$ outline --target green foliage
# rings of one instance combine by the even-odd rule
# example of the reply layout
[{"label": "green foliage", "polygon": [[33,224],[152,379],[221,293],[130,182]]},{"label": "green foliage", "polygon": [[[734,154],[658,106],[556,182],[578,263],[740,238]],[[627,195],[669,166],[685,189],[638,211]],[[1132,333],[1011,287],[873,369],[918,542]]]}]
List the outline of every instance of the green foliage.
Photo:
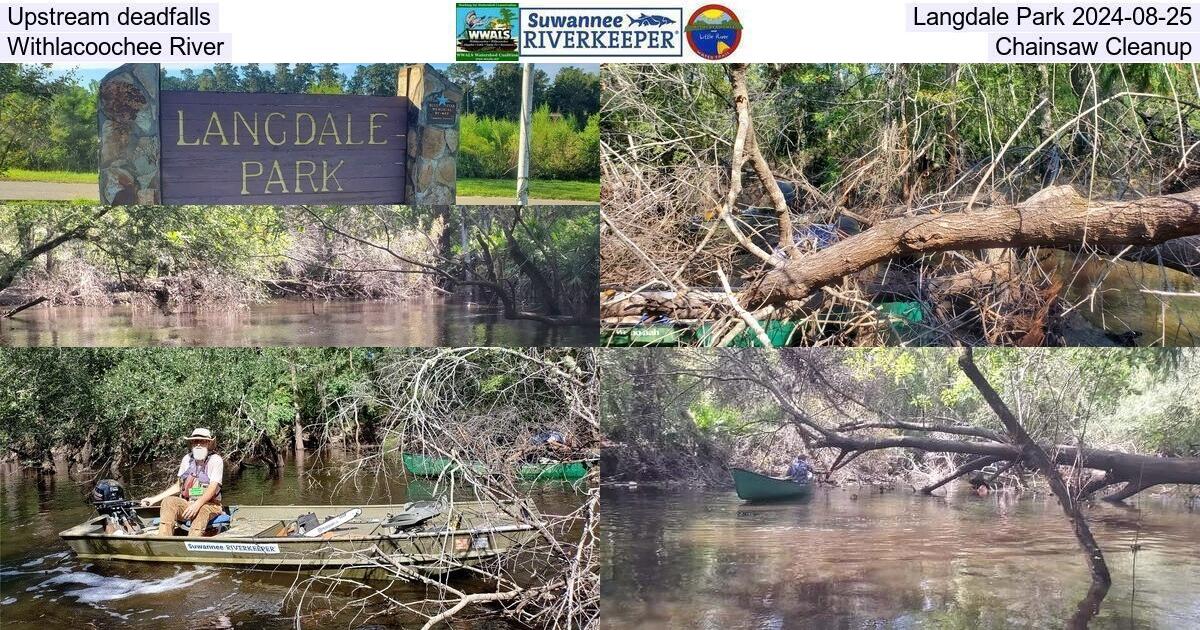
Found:
[{"label": "green foliage", "polygon": [[[547,105],[537,108],[532,117],[531,158],[534,179],[559,180],[595,180],[599,178],[599,124],[597,116],[591,116],[580,131],[573,120],[552,113]],[[518,154],[519,124],[514,121],[467,114],[460,118],[460,154],[458,162],[459,176],[469,178],[512,178],[515,174]]]},{"label": "green foliage", "polygon": [[[1130,182],[1144,194],[1159,193],[1160,180],[1180,162],[1180,133],[1195,141],[1200,124],[1196,85],[1189,66],[1174,64],[1105,64],[1090,66],[1059,64],[752,64],[749,77],[755,128],[768,160],[781,172],[797,169],[817,186],[866,206],[912,202],[912,194],[943,192],[962,177],[973,186],[972,176],[982,173],[994,157],[1000,157],[996,179],[1012,174],[1011,192],[1019,198],[1041,187],[1046,158],[1017,173],[1009,172],[1045,141],[1063,163],[1061,178],[1086,187],[1094,175],[1095,194],[1127,193]],[[733,127],[728,80],[720,66],[618,64],[605,67],[605,138],[618,153],[635,146],[641,165],[660,168],[695,163],[698,155],[709,166],[727,158]],[[1045,98],[1049,104],[1030,120],[1025,117]],[[1165,98],[1118,96],[1128,92],[1158,95]],[[1011,145],[1001,158],[998,148],[1011,138]],[[1073,119],[1098,105],[1095,114]],[[894,158],[906,164],[903,168],[887,163]],[[1065,132],[1049,137],[1062,124]]]},{"label": "green foliage", "polygon": [[385,96],[394,96],[397,92],[397,86],[398,72],[403,64],[365,64],[357,66],[354,73],[347,81],[347,92],[354,94]]},{"label": "green foliage", "polygon": [[[653,478],[653,467],[684,468],[712,463],[694,460],[696,453],[716,451],[736,458],[739,453],[757,462],[785,461],[799,444],[788,439],[792,421],[756,379],[774,381],[817,423],[831,429],[847,423],[898,420],[921,423],[975,427],[1003,433],[1005,429],[958,366],[958,351],[944,348],[868,348],[836,351],[802,350],[746,354],[649,349],[607,357],[601,409],[603,430],[624,448],[634,446],[644,470],[628,470],[634,477]],[[975,363],[1035,439],[1052,444],[1085,444],[1089,447],[1168,456],[1200,456],[1200,394],[1194,390],[1200,376],[1200,353],[1192,349],[1113,349],[1079,348],[1031,349],[989,348],[974,351]],[[911,466],[911,454],[899,449],[861,458],[856,465],[897,474]],[[861,439],[900,433],[970,440],[953,434],[938,435],[919,430],[878,429],[854,434]],[[772,367],[775,358],[790,369]],[[631,453],[622,451],[626,467]],[[671,453],[680,460],[664,462]],[[700,378],[679,375],[691,371]]]},{"label": "green foliage", "polygon": [[[555,302],[565,314],[594,317],[596,309],[595,295],[599,292],[599,270],[596,262],[599,256],[599,215],[594,209],[570,206],[531,206],[520,210],[506,209],[487,210],[456,216],[449,232],[456,233],[465,222],[469,235],[465,251],[461,242],[454,244],[452,250],[467,266],[467,278],[490,278],[494,274],[497,280],[514,288],[513,292],[518,301],[543,304]],[[546,280],[543,288],[533,282],[527,269],[523,269],[513,248]],[[479,255],[484,246],[490,253],[489,257]]]},{"label": "green foliage", "polygon": [[735,409],[725,406],[713,401],[709,395],[699,400],[693,402],[689,410],[696,427],[701,431],[708,434],[729,433],[737,433],[740,428],[740,413]]},{"label": "green foliage", "polygon": [[[481,116],[516,121],[519,116],[521,104],[522,68],[520,64],[499,63],[494,65],[490,75],[479,81],[474,91],[477,98],[470,109]],[[548,75],[540,69],[535,69],[533,75],[533,102],[536,106],[544,101],[548,83]]]},{"label": "green foliage", "polygon": [[[360,349],[71,349],[10,350],[0,353],[0,377],[13,386],[0,388],[0,448],[18,453],[26,463],[36,464],[51,458],[51,448],[63,446],[101,466],[119,467],[179,453],[182,438],[198,425],[215,431],[221,451],[239,458],[273,453],[291,441],[296,413],[315,439],[339,439],[343,436],[369,437],[379,419],[372,401],[375,350]],[[342,415],[352,403],[356,413]]]},{"label": "green foliage", "polygon": [[552,85],[547,89],[546,102],[551,110],[578,121],[584,121],[597,112],[600,96],[600,82],[598,76],[573,66],[567,66],[557,71]]},{"label": "green foliage", "polygon": [[1200,456],[1200,394],[1195,388],[1198,364],[1195,358],[1190,358],[1187,365],[1181,368],[1180,373],[1171,375],[1159,384],[1125,399],[1114,413],[1100,424],[1096,433],[1103,439],[1134,433],[1138,444],[1151,452],[1166,456]]},{"label": "green foliage", "polygon": [[460,154],[458,160],[458,173],[459,177],[504,178],[513,175],[515,171],[517,149],[518,127],[516,122],[491,118],[482,118],[474,114],[465,114],[460,119]]},{"label": "green foliage", "polygon": [[25,168],[41,170],[93,170],[98,146],[96,127],[96,88],[79,86],[71,74],[52,79],[47,66],[0,64],[0,119],[0,176],[9,168]]},{"label": "green foliage", "polygon": [[59,246],[41,255],[57,259],[66,243],[86,243],[90,246],[71,251],[92,267],[120,279],[133,279],[184,274],[221,275],[232,281],[249,283],[269,274],[276,261],[292,244],[292,235],[281,207],[194,206],[104,208],[66,204],[11,203],[0,206],[0,289],[7,288],[9,282],[20,277],[33,262],[27,255],[45,243],[61,242]]}]

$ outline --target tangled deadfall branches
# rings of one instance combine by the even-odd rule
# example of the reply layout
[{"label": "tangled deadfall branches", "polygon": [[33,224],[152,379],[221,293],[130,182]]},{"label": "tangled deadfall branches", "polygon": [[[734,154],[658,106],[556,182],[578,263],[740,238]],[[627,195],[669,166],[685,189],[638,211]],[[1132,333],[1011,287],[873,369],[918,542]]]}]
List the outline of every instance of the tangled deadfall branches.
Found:
[{"label": "tangled deadfall branches", "polygon": [[[699,330],[689,342],[705,345],[736,345],[748,336],[762,342],[772,320],[794,324],[783,343],[868,345],[877,343],[1046,345],[1187,344],[1199,325],[1194,296],[1200,261],[1200,218],[1186,193],[1200,185],[1195,153],[1200,141],[1200,80],[1194,65],[1164,65],[769,64],[732,66],[609,65],[603,73],[602,316],[607,332],[654,324]],[[853,251],[869,234],[898,220],[971,224],[968,215],[989,212],[1018,219],[1037,216],[1050,220],[1082,203],[1090,210],[1116,203],[1172,203],[1181,192],[1190,206],[1170,219],[1146,225],[1153,236],[1118,242],[1103,237],[1108,226],[1097,220],[1080,238],[1057,236],[1023,242],[1000,231],[982,248],[967,240],[924,249],[908,247],[901,232],[883,255],[827,272],[829,278],[796,294],[770,300],[757,285],[788,285],[792,272],[837,258],[855,261]],[[1182,230],[1156,231],[1171,221]],[[825,261],[812,256],[833,249]]]},{"label": "tangled deadfall branches", "polygon": [[551,455],[556,462],[588,465],[587,475],[569,484],[581,501],[567,513],[533,515],[515,510],[505,515],[535,529],[535,541],[507,554],[469,565],[447,558],[431,572],[418,573],[365,556],[363,562],[383,569],[390,579],[417,581],[425,584],[427,596],[421,601],[402,601],[389,595],[388,581],[367,581],[339,573],[315,575],[294,585],[291,594],[303,604],[349,589],[355,596],[347,606],[361,607],[360,618],[418,619],[427,629],[454,618],[495,617],[525,628],[596,628],[599,608],[599,561],[596,545],[599,511],[599,422],[597,416],[598,374],[596,350],[550,349],[448,348],[430,351],[392,354],[379,370],[379,399],[370,402],[385,409],[381,448],[352,460],[343,472],[342,483],[357,483],[398,473],[398,455],[405,453],[443,458],[450,463],[434,483],[433,494],[447,502],[480,500],[519,505],[529,500],[536,487],[520,477],[520,464],[531,456],[551,456],[539,451],[533,436],[548,429],[562,434],[564,445]]}]

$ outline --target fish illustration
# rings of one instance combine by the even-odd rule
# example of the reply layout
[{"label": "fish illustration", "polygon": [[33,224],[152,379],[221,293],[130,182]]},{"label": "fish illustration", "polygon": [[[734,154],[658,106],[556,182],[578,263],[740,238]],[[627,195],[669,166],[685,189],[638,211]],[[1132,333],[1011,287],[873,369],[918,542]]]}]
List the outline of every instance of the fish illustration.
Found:
[{"label": "fish illustration", "polygon": [[657,15],[649,15],[642,13],[638,18],[628,15],[631,24],[639,26],[662,26],[675,23],[676,22],[667,16]]}]

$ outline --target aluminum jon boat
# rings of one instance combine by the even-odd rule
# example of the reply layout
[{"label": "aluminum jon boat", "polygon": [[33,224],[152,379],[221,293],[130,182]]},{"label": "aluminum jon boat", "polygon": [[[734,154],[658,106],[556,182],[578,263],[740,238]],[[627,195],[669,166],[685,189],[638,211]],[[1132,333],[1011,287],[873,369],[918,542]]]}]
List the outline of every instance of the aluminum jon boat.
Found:
[{"label": "aluminum jon boat", "polygon": [[[403,567],[429,574],[440,574],[495,557],[535,540],[541,516],[531,502],[469,502],[357,506],[240,506],[229,510],[232,514],[224,530],[209,529],[209,535],[198,537],[157,535],[158,508],[128,507],[123,520],[105,513],[60,533],[75,554],[84,559],[241,566],[248,568],[297,571],[348,571],[357,575],[384,577],[396,572],[385,568]],[[318,519],[307,514],[329,516],[323,526]]]}]

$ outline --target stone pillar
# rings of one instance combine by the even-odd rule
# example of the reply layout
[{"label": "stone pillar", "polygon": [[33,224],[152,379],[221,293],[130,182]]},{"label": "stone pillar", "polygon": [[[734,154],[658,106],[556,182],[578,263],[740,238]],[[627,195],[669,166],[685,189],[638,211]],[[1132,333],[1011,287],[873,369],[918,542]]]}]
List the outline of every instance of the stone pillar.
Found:
[{"label": "stone pillar", "polygon": [[409,97],[409,112],[406,196],[408,205],[454,205],[456,200],[456,175],[459,138],[459,111],[463,96],[463,90],[427,63],[401,67],[398,77],[397,94]]},{"label": "stone pillar", "polygon": [[100,202],[107,205],[152,205],[161,203],[160,174],[160,155],[159,90],[160,72],[158,64],[125,64],[105,76],[99,86],[98,120],[100,141],[99,174]]}]

